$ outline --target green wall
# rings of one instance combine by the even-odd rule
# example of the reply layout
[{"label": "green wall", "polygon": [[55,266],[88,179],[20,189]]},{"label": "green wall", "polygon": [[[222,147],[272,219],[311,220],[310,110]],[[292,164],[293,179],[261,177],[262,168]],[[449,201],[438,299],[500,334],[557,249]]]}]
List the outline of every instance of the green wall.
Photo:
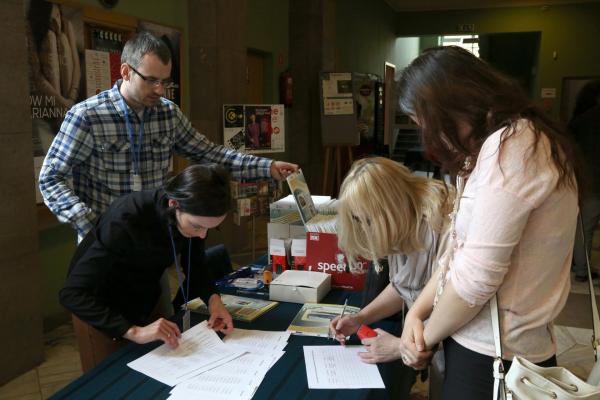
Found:
[{"label": "green wall", "polygon": [[289,65],[289,0],[248,0],[246,4],[247,14],[246,20],[247,38],[247,46],[250,51],[255,51],[265,57],[265,103],[279,103],[279,88],[278,81],[280,73],[286,70]]},{"label": "green wall", "polygon": [[[600,76],[600,58],[597,54],[600,34],[600,3],[584,3],[572,5],[556,5],[548,7],[532,7],[498,8],[475,10],[460,10],[432,12],[406,12],[397,14],[397,27],[396,31],[399,36],[416,36],[434,34],[448,34],[455,33],[457,24],[474,24],[476,33],[524,32],[541,31],[538,78],[534,90],[534,100],[540,101],[540,88],[556,88],[557,96],[549,108],[554,117],[559,117],[562,77],[585,76]],[[557,53],[557,58],[553,59],[553,52]]]},{"label": "green wall", "polygon": [[336,27],[336,56],[335,60],[336,70],[342,72],[353,72],[372,73],[383,77],[384,62],[388,61],[398,66],[405,64],[396,46],[396,12],[382,0],[337,0],[335,21]]}]

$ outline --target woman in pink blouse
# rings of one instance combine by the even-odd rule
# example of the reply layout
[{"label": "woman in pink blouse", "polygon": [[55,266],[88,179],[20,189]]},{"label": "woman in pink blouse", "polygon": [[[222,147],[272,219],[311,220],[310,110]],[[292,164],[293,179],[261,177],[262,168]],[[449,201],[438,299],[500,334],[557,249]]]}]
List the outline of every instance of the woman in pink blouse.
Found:
[{"label": "woman in pink blouse", "polygon": [[556,365],[556,342],[553,330],[553,321],[566,303],[570,285],[570,268],[578,208],[577,182],[572,149],[561,127],[532,104],[517,84],[465,50],[457,47],[430,48],[407,67],[400,80],[400,105],[421,127],[424,145],[451,174],[458,176],[458,193],[453,230],[454,244],[442,258],[439,268],[407,315],[401,342],[402,357],[407,364],[419,369],[426,364],[425,351],[443,341],[446,364],[446,375],[443,389],[444,399],[492,399],[493,385],[492,364],[495,355],[489,305],[490,298],[498,294],[501,333],[506,370],[513,355],[520,355],[542,366]]}]

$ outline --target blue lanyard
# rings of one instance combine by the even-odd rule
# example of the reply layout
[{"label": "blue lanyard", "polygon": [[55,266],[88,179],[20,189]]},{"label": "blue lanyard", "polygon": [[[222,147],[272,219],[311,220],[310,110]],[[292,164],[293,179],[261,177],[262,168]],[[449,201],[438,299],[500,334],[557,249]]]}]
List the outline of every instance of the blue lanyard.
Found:
[{"label": "blue lanyard", "polygon": [[144,113],[140,123],[139,141],[136,145],[136,142],[134,136],[135,133],[131,124],[129,116],[128,107],[125,102],[123,97],[121,97],[121,101],[125,116],[126,127],[129,140],[131,145],[134,173],[136,175],[140,175],[140,161],[141,149],[143,140],[144,132],[144,121],[146,117],[146,110],[144,107]]},{"label": "blue lanyard", "polygon": [[169,224],[168,226],[170,238],[172,246],[177,275],[179,285],[183,298],[184,304],[187,311],[187,306],[189,293],[190,275],[191,271],[190,267],[191,263],[191,238],[188,239],[188,261],[187,272],[186,276],[187,280],[186,291],[183,290],[183,283],[182,279],[174,240],[171,225]]}]

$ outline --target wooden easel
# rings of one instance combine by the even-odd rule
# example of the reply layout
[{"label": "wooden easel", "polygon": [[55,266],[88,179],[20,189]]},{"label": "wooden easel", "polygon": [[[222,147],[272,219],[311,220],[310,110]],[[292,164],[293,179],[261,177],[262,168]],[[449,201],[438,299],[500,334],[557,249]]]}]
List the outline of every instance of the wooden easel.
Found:
[{"label": "wooden easel", "polygon": [[[336,197],[344,175],[345,171],[343,170],[344,166],[342,158],[343,151],[347,153],[348,168],[353,162],[353,155],[351,145],[325,145],[323,179],[323,195],[331,195],[332,197]],[[332,179],[328,180],[330,175],[332,175]],[[330,169],[330,164],[331,166],[331,172]]]}]

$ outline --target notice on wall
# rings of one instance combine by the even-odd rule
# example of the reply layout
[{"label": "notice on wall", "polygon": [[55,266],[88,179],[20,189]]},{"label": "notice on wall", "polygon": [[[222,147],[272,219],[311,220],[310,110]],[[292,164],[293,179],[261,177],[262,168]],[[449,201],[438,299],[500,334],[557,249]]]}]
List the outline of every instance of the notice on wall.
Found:
[{"label": "notice on wall", "polygon": [[85,49],[85,63],[86,85],[86,93],[87,97],[93,96],[104,90],[110,89],[111,85],[111,77],[110,58],[108,52]]},{"label": "notice on wall", "polygon": [[542,88],[541,91],[541,98],[545,99],[552,98],[556,98],[556,88]]},{"label": "notice on wall", "polygon": [[272,153],[285,151],[285,141],[284,106],[281,104],[255,104],[251,105],[235,104],[223,105],[224,145],[236,150],[253,154],[260,153]]},{"label": "notice on wall", "polygon": [[327,79],[322,79],[323,107],[323,111],[325,115],[350,115],[354,114],[353,87],[351,73],[330,73]]}]

